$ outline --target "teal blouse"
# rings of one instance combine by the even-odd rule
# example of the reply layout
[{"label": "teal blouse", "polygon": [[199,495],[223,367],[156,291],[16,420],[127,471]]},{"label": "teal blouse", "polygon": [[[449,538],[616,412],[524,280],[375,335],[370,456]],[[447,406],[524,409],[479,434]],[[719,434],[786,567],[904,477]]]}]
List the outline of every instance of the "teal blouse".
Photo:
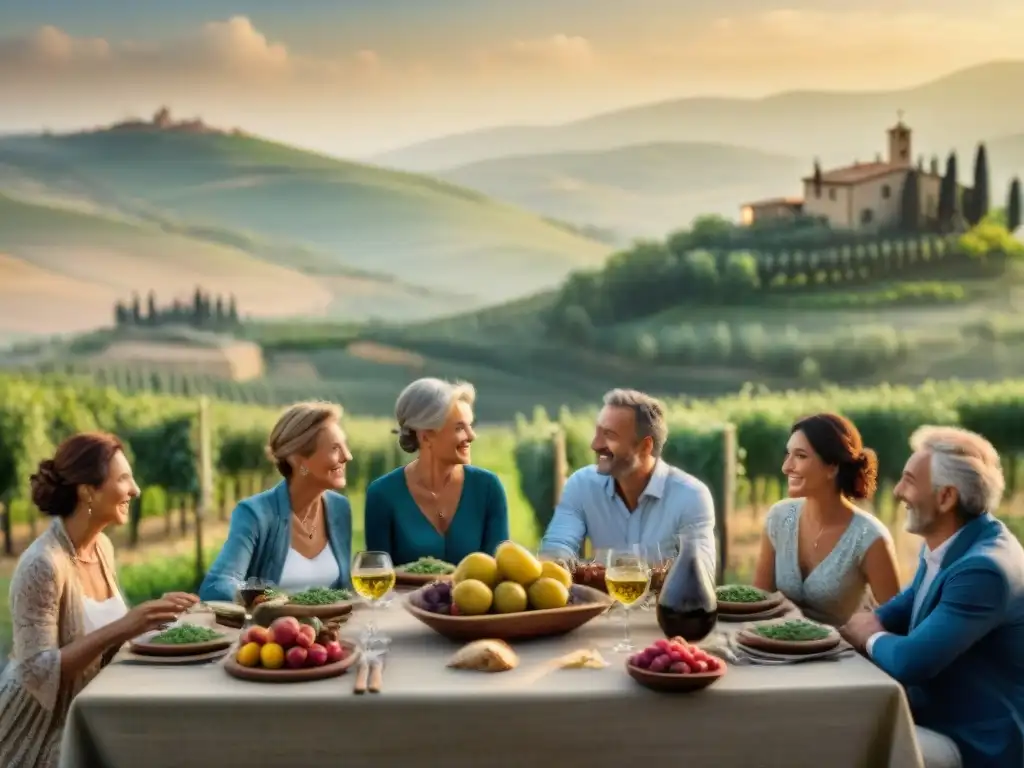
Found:
[{"label": "teal blouse", "polygon": [[463,488],[455,513],[445,534],[440,534],[419,508],[409,490],[403,466],[375,480],[368,486],[365,501],[365,534],[367,550],[388,552],[397,567],[428,555],[455,564],[472,552],[482,551],[493,555],[499,544],[509,538],[509,528],[507,498],[500,479],[491,471],[466,465]]}]

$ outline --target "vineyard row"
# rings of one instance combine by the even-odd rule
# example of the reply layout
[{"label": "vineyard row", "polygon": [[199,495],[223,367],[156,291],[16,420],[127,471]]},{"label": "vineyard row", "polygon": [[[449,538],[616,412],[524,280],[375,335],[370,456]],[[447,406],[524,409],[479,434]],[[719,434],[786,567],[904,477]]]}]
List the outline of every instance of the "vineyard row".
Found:
[{"label": "vineyard row", "polygon": [[[709,483],[725,515],[739,486],[777,478],[791,424],[802,415],[825,410],[839,411],[854,420],[868,445],[878,453],[880,481],[892,484],[899,476],[908,453],[909,435],[921,424],[957,424],[986,435],[1004,456],[1012,494],[1018,456],[1024,452],[1024,379],[998,383],[932,382],[917,388],[881,387],[855,390],[839,389],[769,393],[751,388],[737,395],[713,400],[668,400],[670,433],[664,457]],[[198,408],[196,399],[154,394],[127,394],[65,378],[0,376],[0,500],[7,509],[28,498],[28,479],[39,461],[49,455],[61,439],[80,430],[104,429],[117,433],[126,443],[140,487],[157,486],[167,493],[194,497],[199,492]],[[546,524],[565,473],[593,461],[590,447],[595,413],[563,412],[553,419],[540,410],[530,418],[521,417],[513,434],[499,428],[481,429],[479,462],[487,455],[487,446],[511,446],[522,489],[541,527]],[[278,410],[216,401],[210,403],[212,467],[222,479],[269,475],[271,468],[262,450]],[[349,469],[349,487],[361,489],[374,478],[401,464],[407,457],[398,450],[386,421],[346,417],[345,426],[355,458]]]}]

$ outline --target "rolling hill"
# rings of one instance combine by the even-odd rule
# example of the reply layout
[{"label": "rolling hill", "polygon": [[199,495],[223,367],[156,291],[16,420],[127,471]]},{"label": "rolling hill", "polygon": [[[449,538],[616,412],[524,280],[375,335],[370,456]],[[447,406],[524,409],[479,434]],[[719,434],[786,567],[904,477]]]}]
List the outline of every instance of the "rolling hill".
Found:
[{"label": "rolling hill", "polygon": [[690,142],[637,145],[607,150],[528,155],[486,160],[439,172],[442,178],[501,198],[552,217],[609,228],[626,238],[662,235],[702,214],[713,213],[735,218],[740,202],[787,193],[796,185],[806,164],[802,159],[720,144]]},{"label": "rolling hill", "polygon": [[892,124],[901,109],[917,135],[917,150],[927,154],[970,146],[981,138],[1019,133],[1024,122],[1024,101],[1012,97],[1024,79],[1024,61],[1004,61],[969,68],[919,86],[899,90],[868,92],[790,92],[757,99],[723,98],[685,98],[616,111],[568,123],[549,126],[507,126],[442,137],[378,155],[373,161],[386,166],[421,171],[447,169],[490,158],[575,151],[592,151],[646,143],[675,142],[718,142],[806,158],[815,154],[828,163],[847,163],[855,158],[868,159],[881,149],[882,131]]},{"label": "rolling hill", "polygon": [[393,282],[360,275],[312,275],[291,267],[275,264],[237,247],[172,231],[152,223],[85,206],[46,200],[29,200],[0,194],[0,339],[35,333],[50,334],[79,331],[111,322],[114,302],[127,299],[133,293],[155,290],[162,301],[189,295],[197,284],[215,293],[235,294],[243,313],[269,318],[317,314],[365,319],[372,316],[383,301],[408,308],[407,319],[432,315],[451,305],[449,297],[434,295]]},{"label": "rolling hill", "polygon": [[[404,285],[437,291],[448,306],[478,306],[526,294],[557,282],[574,268],[600,263],[609,248],[559,224],[436,179],[338,160],[243,135],[203,134],[153,130],[134,131],[106,131],[58,136],[15,137],[0,140],[0,192],[5,188],[5,177],[22,188],[36,186],[54,194],[92,201],[143,218],[184,222],[201,231],[239,232],[296,246],[260,253],[264,260],[331,280],[350,277],[353,269],[399,279]],[[392,317],[397,313],[381,303],[403,298],[377,296],[377,316]]]}]

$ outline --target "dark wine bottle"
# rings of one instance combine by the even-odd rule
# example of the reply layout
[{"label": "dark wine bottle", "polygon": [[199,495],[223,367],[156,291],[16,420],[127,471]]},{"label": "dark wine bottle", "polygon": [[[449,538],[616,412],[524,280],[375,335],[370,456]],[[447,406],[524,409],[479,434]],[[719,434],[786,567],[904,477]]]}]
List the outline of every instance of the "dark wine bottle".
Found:
[{"label": "dark wine bottle", "polygon": [[701,542],[687,536],[679,536],[679,553],[668,571],[658,597],[657,618],[660,628],[668,638],[679,636],[691,643],[697,643],[709,635],[717,623],[718,607],[714,574],[715,568],[713,543],[710,555],[702,551]]}]

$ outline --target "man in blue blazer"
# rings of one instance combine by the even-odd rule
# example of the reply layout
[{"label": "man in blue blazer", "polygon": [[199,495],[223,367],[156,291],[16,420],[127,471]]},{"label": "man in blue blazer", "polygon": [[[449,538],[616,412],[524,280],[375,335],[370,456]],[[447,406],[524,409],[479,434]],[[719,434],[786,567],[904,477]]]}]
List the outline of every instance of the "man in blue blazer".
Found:
[{"label": "man in blue blazer", "polygon": [[977,434],[955,428],[925,427],[917,431],[910,442],[914,451],[894,492],[907,511],[906,530],[924,537],[920,564],[912,584],[876,611],[858,613],[841,629],[845,637],[905,687],[918,731],[919,742],[926,766],[977,768],[1021,768],[1024,764],[1024,549],[1005,525],[994,517],[1005,487],[998,454],[989,442]]}]

